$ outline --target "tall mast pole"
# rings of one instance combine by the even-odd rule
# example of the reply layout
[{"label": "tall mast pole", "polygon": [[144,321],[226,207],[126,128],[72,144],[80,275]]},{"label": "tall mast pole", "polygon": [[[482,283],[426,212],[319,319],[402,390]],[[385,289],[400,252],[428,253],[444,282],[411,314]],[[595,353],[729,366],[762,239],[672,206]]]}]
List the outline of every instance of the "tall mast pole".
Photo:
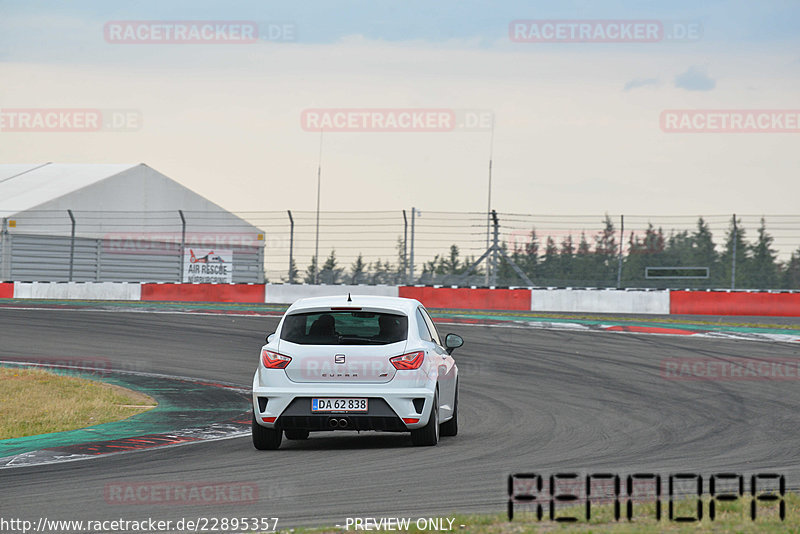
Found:
[{"label": "tall mast pole", "polygon": [[323,136],[323,131],[321,128],[320,132],[320,136],[318,160],[318,173],[317,190],[316,213],[316,226],[315,249],[315,261],[314,280],[314,284],[319,284],[319,231],[320,209],[321,172],[321,160]]}]

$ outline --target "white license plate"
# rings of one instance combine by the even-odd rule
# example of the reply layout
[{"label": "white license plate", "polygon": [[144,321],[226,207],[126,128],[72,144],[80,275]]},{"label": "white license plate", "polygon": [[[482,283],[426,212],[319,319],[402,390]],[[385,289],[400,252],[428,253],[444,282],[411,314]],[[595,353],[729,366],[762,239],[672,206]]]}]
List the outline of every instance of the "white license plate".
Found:
[{"label": "white license plate", "polygon": [[312,398],[311,407],[311,412],[368,412],[368,399],[364,398]]}]

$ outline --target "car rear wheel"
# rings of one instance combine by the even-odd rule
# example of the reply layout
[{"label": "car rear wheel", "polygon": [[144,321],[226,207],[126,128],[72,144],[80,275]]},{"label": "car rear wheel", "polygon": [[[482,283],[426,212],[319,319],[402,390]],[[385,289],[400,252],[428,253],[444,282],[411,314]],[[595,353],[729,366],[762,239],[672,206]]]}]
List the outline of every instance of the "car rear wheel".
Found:
[{"label": "car rear wheel", "polygon": [[310,431],[306,430],[301,430],[299,429],[289,430],[288,429],[284,431],[286,439],[293,440],[305,440],[309,438]]},{"label": "car rear wheel", "polygon": [[412,441],[415,446],[434,446],[438,443],[439,437],[439,430],[438,389],[434,395],[432,408],[428,423],[423,428],[411,431],[411,435]]},{"label": "car rear wheel", "polygon": [[253,415],[251,430],[252,439],[254,447],[259,450],[275,450],[279,448],[281,444],[283,431],[279,429],[266,428],[258,424],[255,418],[255,413]]},{"label": "car rear wheel", "polygon": [[452,418],[446,422],[441,424],[440,431],[440,436],[456,436],[458,432],[458,385],[456,382],[456,387],[454,403],[453,414]]}]

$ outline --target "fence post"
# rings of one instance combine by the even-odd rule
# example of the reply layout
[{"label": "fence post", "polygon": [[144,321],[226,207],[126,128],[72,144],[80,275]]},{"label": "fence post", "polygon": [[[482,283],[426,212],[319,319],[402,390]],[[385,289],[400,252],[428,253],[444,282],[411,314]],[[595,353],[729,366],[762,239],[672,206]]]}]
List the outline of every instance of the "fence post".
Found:
[{"label": "fence post", "polygon": [[104,244],[103,239],[95,239],[95,282],[100,282],[102,273],[102,252]]},{"label": "fence post", "polygon": [[287,210],[288,215],[290,222],[290,236],[289,259],[289,267],[288,280],[289,284],[294,284],[293,259],[293,245],[294,223],[293,218],[291,210]]},{"label": "fence post", "polygon": [[414,252],[415,230],[415,226],[416,208],[412,206],[411,217],[411,242],[410,247],[409,270],[409,274],[410,272],[408,283],[411,286],[414,282]]},{"label": "fence post", "polygon": [[75,229],[76,223],[75,218],[71,209],[67,210],[69,216],[71,220],[71,231],[70,250],[69,271],[69,275],[68,279],[70,282],[73,281],[74,260],[75,234]]},{"label": "fence post", "polygon": [[492,208],[491,215],[493,222],[493,244],[492,251],[491,274],[491,286],[496,288],[497,282],[498,250],[499,250],[499,223],[496,211]]},{"label": "fence post", "polygon": [[403,270],[402,281],[408,284],[408,255],[407,257],[408,250],[407,246],[408,236],[408,222],[407,218],[406,209],[402,210],[404,222],[403,252]]},{"label": "fence post", "polygon": [[738,231],[736,217],[735,212],[733,215],[733,247],[732,262],[731,285],[731,289],[734,290],[735,289],[736,267],[737,243],[737,237]]},{"label": "fence post", "polygon": [[180,257],[180,271],[178,275],[178,281],[179,283],[183,282],[183,275],[185,267],[185,248],[186,226],[186,220],[184,215],[183,210],[178,210],[181,220],[182,227],[181,236],[181,244],[179,253]]},{"label": "fence post", "polygon": [[620,239],[618,261],[617,284],[617,289],[621,288],[621,277],[623,262],[624,231],[624,215],[620,215]]},{"label": "fence post", "polygon": [[0,228],[0,281],[11,281],[11,239],[8,230],[8,218],[2,218],[2,228]]}]

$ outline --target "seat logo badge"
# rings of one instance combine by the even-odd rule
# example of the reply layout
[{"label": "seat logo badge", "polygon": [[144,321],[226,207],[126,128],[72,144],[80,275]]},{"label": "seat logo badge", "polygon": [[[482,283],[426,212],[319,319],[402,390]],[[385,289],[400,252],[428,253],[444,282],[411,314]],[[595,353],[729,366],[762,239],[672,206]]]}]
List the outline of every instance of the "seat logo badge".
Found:
[{"label": "seat logo badge", "polygon": [[345,355],[343,354],[337,354],[334,356],[334,360],[335,364],[344,364],[345,362]]}]

